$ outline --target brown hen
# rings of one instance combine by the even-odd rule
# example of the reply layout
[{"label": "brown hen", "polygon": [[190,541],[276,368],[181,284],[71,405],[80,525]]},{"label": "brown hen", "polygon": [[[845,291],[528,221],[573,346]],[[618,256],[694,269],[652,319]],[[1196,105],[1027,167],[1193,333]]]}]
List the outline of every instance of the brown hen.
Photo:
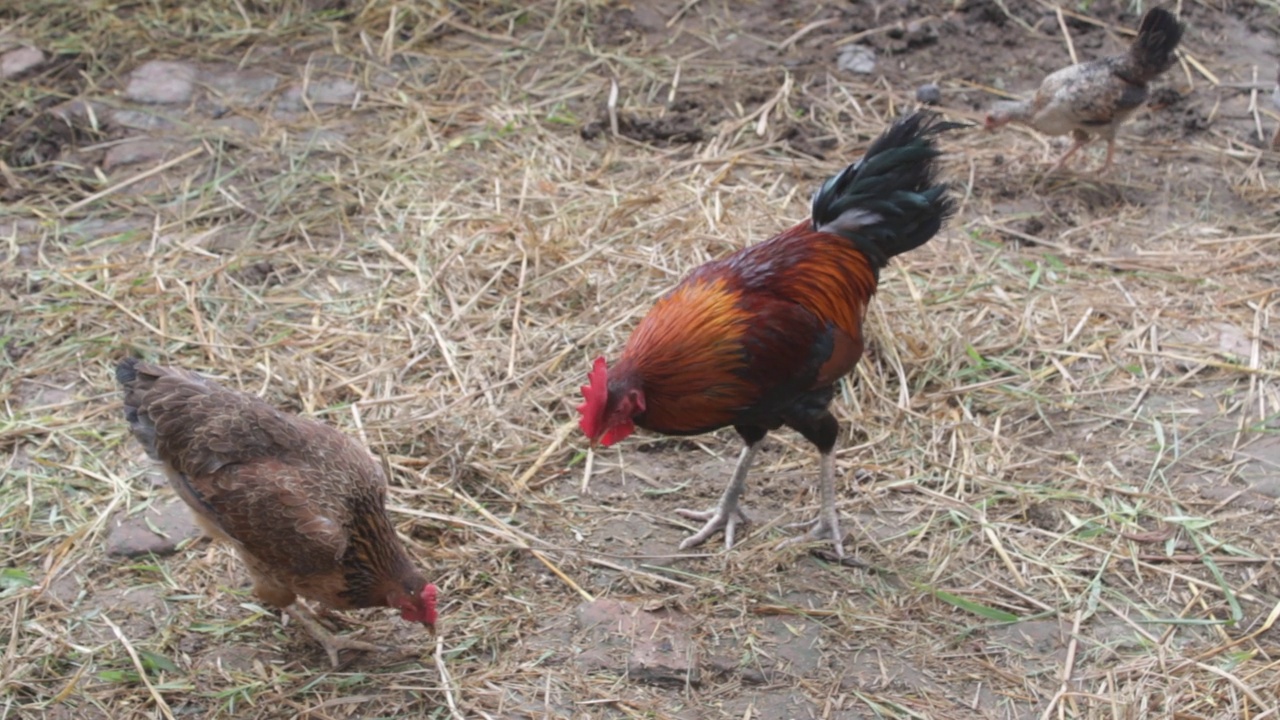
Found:
[{"label": "brown hen", "polygon": [[154,365],[128,358],[119,363],[115,374],[124,392],[124,411],[132,432],[151,457],[160,462],[171,485],[210,536],[231,543],[248,568],[256,596],[268,604],[288,611],[322,644],[336,667],[339,649],[378,650],[375,645],[330,633],[297,599],[301,596],[336,610],[385,606],[400,610],[404,621],[421,622],[434,631],[437,589],[417,570],[395,533],[385,508],[387,482],[381,467],[361,445],[326,424],[280,412],[257,397],[229,389],[192,371]]}]

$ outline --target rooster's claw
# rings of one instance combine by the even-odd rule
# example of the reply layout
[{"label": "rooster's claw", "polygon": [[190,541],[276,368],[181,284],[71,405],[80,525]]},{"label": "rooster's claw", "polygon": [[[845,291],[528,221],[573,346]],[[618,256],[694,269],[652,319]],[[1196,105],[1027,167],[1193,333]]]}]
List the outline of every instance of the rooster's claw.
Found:
[{"label": "rooster's claw", "polygon": [[701,544],[719,531],[724,530],[726,550],[732,547],[737,526],[749,522],[748,517],[736,506],[729,509],[718,507],[707,510],[699,511],[686,509],[677,509],[676,513],[687,518],[707,521],[701,530],[684,540],[679,547],[682,551]]}]

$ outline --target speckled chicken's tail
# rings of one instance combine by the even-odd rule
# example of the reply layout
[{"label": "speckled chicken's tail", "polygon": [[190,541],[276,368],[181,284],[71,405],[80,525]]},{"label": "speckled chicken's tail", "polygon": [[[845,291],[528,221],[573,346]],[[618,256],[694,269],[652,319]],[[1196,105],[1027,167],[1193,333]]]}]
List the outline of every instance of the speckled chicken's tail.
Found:
[{"label": "speckled chicken's tail", "polygon": [[1184,28],[1170,12],[1160,8],[1152,8],[1144,15],[1138,30],[1138,34],[1131,47],[1123,65],[1118,72],[1123,78],[1136,84],[1146,84],[1170,68],[1176,60],[1175,50],[1181,39]]}]

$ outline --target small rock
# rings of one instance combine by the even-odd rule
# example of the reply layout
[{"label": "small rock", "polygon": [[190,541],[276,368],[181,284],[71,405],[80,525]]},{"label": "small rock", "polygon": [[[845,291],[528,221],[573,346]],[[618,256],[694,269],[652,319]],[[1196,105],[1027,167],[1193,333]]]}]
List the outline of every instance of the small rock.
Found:
[{"label": "small rock", "polygon": [[186,103],[192,98],[195,88],[196,68],[187,63],[171,61],[149,61],[135,69],[131,74],[125,93],[126,97],[137,102],[156,104],[169,104]]},{"label": "small rock", "polygon": [[913,47],[930,44],[937,41],[937,33],[931,23],[919,20],[914,20],[907,23],[904,34],[908,47]]},{"label": "small rock", "polygon": [[918,87],[916,91],[916,98],[919,103],[926,105],[936,105],[941,102],[942,97],[940,89],[938,85],[934,83],[928,83]]},{"label": "small rock", "polygon": [[26,46],[22,46],[0,55],[0,78],[7,79],[14,78],[44,63],[46,58],[45,54],[37,48]]},{"label": "small rock", "polygon": [[[1280,477],[1271,477],[1254,483],[1252,489],[1256,494],[1270,498],[1280,498]],[[1273,502],[1272,507],[1275,507]]]},{"label": "small rock", "polygon": [[163,159],[179,148],[180,144],[173,141],[157,140],[149,138],[134,138],[120,143],[110,148],[103,159],[102,164],[103,171],[109,171],[122,166],[137,164],[152,163]]},{"label": "small rock", "polygon": [[1241,358],[1249,358],[1252,353],[1253,341],[1251,335],[1246,331],[1230,323],[1216,323],[1216,328],[1218,332],[1218,349]]},{"label": "small rock", "polygon": [[621,633],[628,633],[635,627],[637,607],[631,603],[607,599],[600,599],[593,602],[584,603],[578,606],[576,613],[577,624],[580,629],[590,631],[602,626],[615,629]]},{"label": "small rock", "polygon": [[300,148],[319,148],[330,149],[339,146],[345,141],[347,136],[340,129],[326,128],[313,128],[290,136],[288,140],[290,146]]},{"label": "small rock", "polygon": [[312,106],[323,105],[351,105],[357,96],[359,88],[354,82],[339,78],[315,79],[305,84],[305,103],[304,99],[304,84],[295,82],[283,92],[278,105],[278,109],[286,112],[299,111],[305,108],[308,103]]},{"label": "small rock", "polygon": [[1255,489],[1251,488],[1242,490],[1238,487],[1226,486],[1207,486],[1199,489],[1199,495],[1204,499],[1220,503],[1228,503],[1228,507],[1237,507],[1256,512],[1266,512],[1276,510],[1276,501]]},{"label": "small rock", "polygon": [[231,225],[217,225],[194,234],[188,233],[185,237],[173,237],[173,245],[177,246],[187,243],[217,253],[229,252],[237,250],[244,246],[247,240],[253,236],[247,228]]},{"label": "small rock", "polygon": [[73,99],[58,104],[48,109],[48,113],[69,125],[82,127],[87,126],[99,129],[111,123],[113,118],[113,113],[111,109],[102,104],[81,99]]},{"label": "small rock", "polygon": [[176,123],[170,119],[154,113],[125,109],[118,109],[111,113],[110,119],[113,124],[118,127],[151,132],[167,131],[176,127]]},{"label": "small rock", "polygon": [[228,116],[212,122],[210,126],[224,130],[230,135],[238,139],[249,139],[258,137],[261,133],[260,125],[255,121],[249,118],[241,116]]},{"label": "small rock", "polygon": [[627,672],[630,677],[650,684],[680,687],[700,684],[700,669],[697,665],[697,651],[689,641],[687,634],[682,632],[658,638],[637,638],[627,662]]},{"label": "small rock", "polygon": [[257,107],[262,105],[265,98],[279,86],[279,78],[265,70],[247,69],[246,70],[210,71],[201,75],[201,82],[206,85],[226,104],[235,107]]},{"label": "small rock", "polygon": [[670,611],[647,611],[635,603],[608,599],[601,599],[579,606],[576,613],[579,628],[587,634],[585,646],[590,647],[575,659],[578,664],[587,669],[603,669],[651,684],[679,687],[701,684],[698,647],[694,642],[688,618]]},{"label": "small rock", "polygon": [[857,44],[850,44],[838,48],[837,65],[839,69],[859,74],[870,74],[874,72],[876,65],[876,53],[874,49],[868,46]]},{"label": "small rock", "polygon": [[195,521],[191,511],[180,499],[174,499],[166,502],[153,504],[144,511],[132,515],[118,514],[111,522],[107,545],[108,556],[130,558],[148,554],[163,555],[172,554],[180,543],[186,540],[200,537],[203,533]]},{"label": "small rock", "polygon": [[72,572],[66,572],[47,585],[46,593],[51,597],[64,605],[73,606],[85,593],[85,583],[81,578]]}]

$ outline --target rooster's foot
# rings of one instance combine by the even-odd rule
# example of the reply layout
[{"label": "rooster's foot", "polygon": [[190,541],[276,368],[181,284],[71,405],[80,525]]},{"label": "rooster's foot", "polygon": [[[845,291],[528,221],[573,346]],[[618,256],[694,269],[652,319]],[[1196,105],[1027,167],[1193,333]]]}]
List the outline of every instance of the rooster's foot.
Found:
[{"label": "rooster's foot", "polygon": [[682,542],[678,548],[685,550],[703,543],[713,535],[723,530],[725,538],[725,549],[732,547],[736,529],[740,525],[750,521],[735,503],[733,507],[727,508],[720,506],[707,510],[701,511],[682,509],[677,509],[676,513],[687,518],[707,521],[702,529]]},{"label": "rooster's foot", "polygon": [[776,546],[778,549],[795,544],[822,541],[830,542],[834,548],[835,555],[842,560],[845,556],[843,545],[844,536],[839,525],[838,513],[833,510],[829,512],[823,512],[819,517],[812,520],[787,525],[788,528],[810,528],[807,532],[783,541]]}]

